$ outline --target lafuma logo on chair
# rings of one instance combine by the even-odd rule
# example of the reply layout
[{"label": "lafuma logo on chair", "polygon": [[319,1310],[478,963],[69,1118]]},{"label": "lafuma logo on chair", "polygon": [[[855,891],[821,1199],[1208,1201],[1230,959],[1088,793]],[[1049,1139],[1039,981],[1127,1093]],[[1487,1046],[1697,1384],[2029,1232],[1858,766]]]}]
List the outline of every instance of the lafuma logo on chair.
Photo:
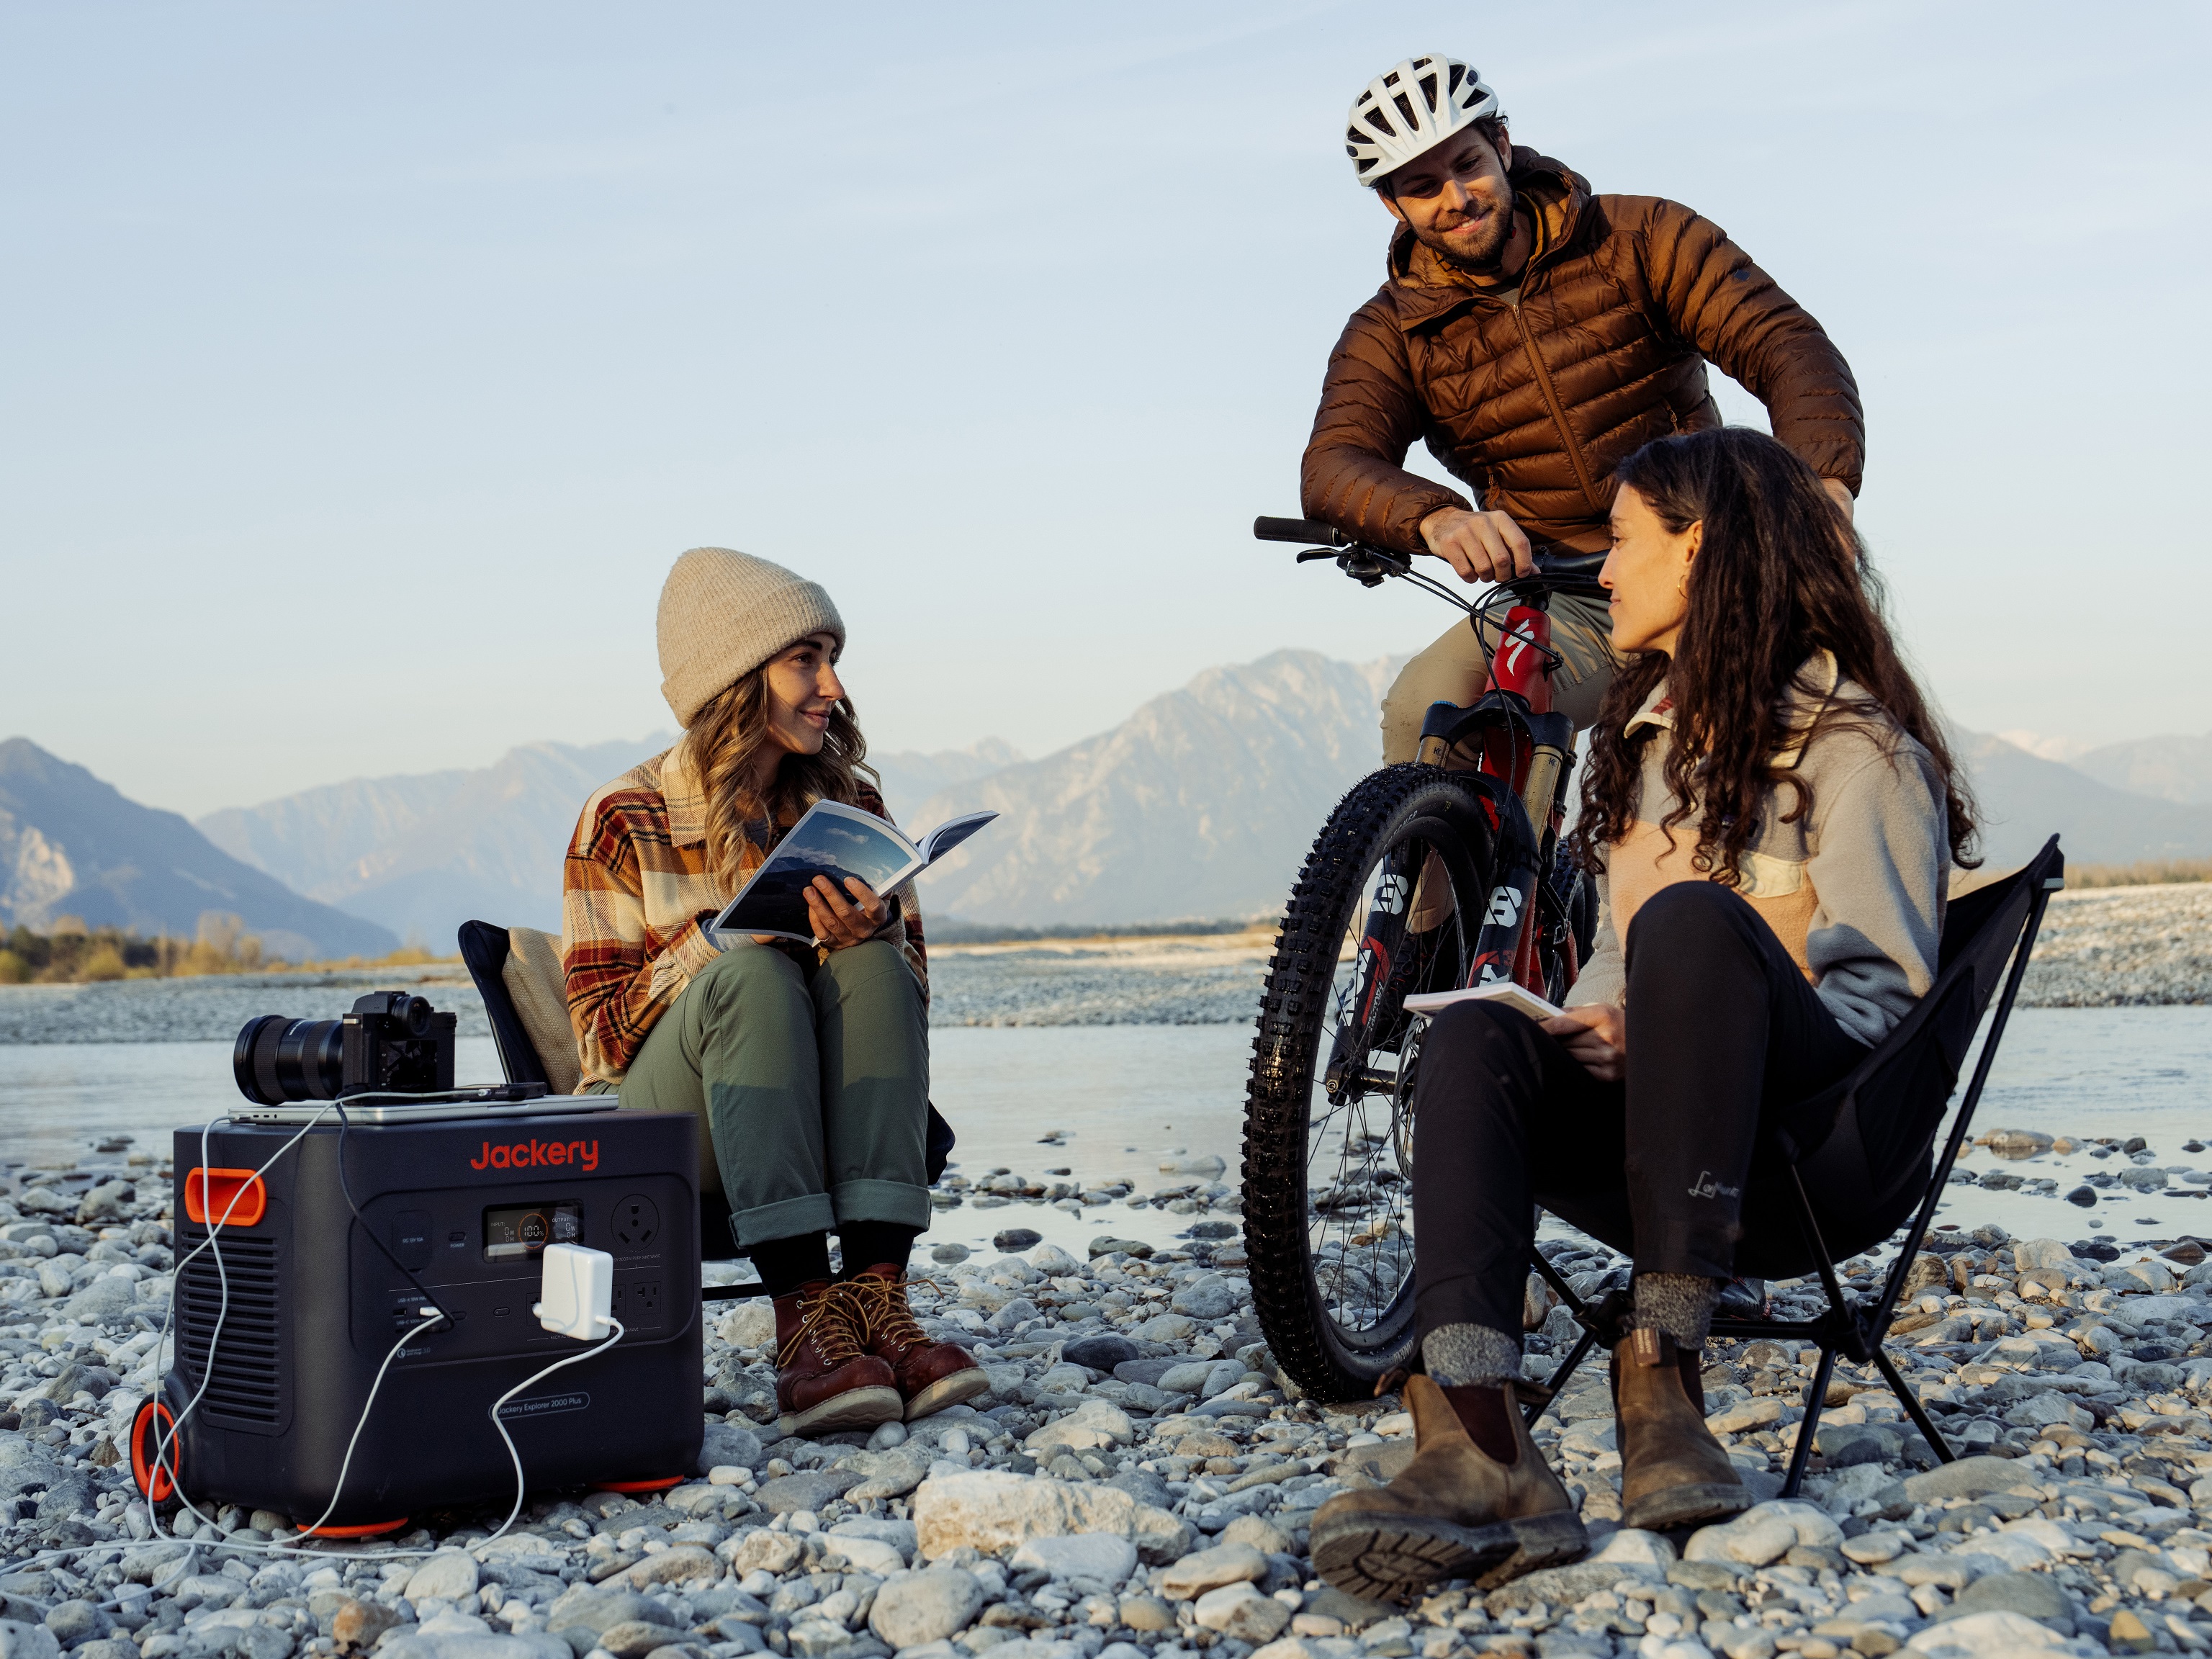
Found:
[{"label": "lafuma logo on chair", "polygon": [[600,1152],[596,1139],[588,1141],[547,1142],[532,1139],[510,1144],[484,1141],[479,1157],[468,1164],[472,1170],[576,1166],[586,1173],[595,1171]]}]

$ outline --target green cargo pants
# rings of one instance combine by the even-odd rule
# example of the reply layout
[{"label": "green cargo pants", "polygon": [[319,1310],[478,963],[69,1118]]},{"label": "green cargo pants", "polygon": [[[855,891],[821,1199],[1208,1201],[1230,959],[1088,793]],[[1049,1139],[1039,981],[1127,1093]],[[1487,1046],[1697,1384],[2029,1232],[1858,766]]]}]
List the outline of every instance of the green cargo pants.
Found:
[{"label": "green cargo pants", "polygon": [[926,1229],[931,1216],[924,1160],[928,1084],[927,1025],[922,991],[898,949],[882,940],[835,951],[810,971],[777,949],[744,944],[727,951],[690,982],[653,1030],[619,1089],[623,1109],[692,1112],[700,1122],[702,1183],[713,1190],[713,1171],[730,1207],[739,1247],[837,1229],[842,1222],[880,1221]]}]

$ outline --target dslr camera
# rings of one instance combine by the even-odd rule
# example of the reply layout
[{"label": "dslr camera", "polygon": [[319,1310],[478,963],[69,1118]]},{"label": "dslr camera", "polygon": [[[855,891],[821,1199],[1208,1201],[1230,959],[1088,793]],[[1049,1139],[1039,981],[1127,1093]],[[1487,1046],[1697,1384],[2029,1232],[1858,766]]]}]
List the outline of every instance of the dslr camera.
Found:
[{"label": "dslr camera", "polygon": [[246,1022],[234,1048],[234,1078],[246,1098],[264,1105],[371,1094],[428,1094],[453,1091],[457,1015],[435,1011],[425,998],[402,992],[374,992],[359,997],[351,1012],[336,1020],[290,1020],[281,1015],[263,1015]]}]

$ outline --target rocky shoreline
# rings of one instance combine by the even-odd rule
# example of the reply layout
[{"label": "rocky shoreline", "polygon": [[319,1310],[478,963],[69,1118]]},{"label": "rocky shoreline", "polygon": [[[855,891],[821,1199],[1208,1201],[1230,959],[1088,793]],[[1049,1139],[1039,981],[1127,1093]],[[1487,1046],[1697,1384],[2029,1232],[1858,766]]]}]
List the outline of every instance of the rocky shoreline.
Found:
[{"label": "rocky shoreline", "polygon": [[[1593,1556],[1489,1591],[1449,1583],[1404,1607],[1358,1601],[1319,1583],[1303,1550],[1311,1513],[1330,1493],[1389,1477],[1411,1453],[1411,1423],[1395,1396],[1342,1405],[1305,1399],[1276,1371],[1253,1314],[1231,1188],[1186,1180],[1127,1200],[1194,1218],[1171,1249],[1102,1234],[1087,1261],[1011,1228],[997,1256],[922,1241],[914,1301],[931,1331],[969,1345],[991,1376],[990,1395],[912,1425],[813,1442],[775,1437],[771,1323],[764,1304],[710,1310],[702,1391],[708,1442],[693,1479],[663,1492],[535,1494],[512,1533],[486,1543],[502,1509],[435,1516],[405,1536],[270,1556],[254,1547],[297,1541],[290,1517],[227,1510],[155,1539],[120,1449],[135,1407],[155,1385],[171,1279],[167,1168],[114,1142],[77,1168],[9,1170],[0,1183],[0,1659],[270,1659],[374,1650],[386,1659],[725,1659],[765,1651],[800,1659],[1455,1659],[1464,1653],[1817,1659],[2197,1650],[2212,1645],[2212,1265],[2189,1239],[2156,1254],[1946,1229],[1916,1265],[1892,1349],[1962,1461],[1940,1467],[1876,1374],[1840,1366],[1801,1500],[1776,1501],[1814,1352],[1788,1340],[1714,1344],[1705,1378],[1711,1422],[1767,1502],[1735,1522],[1671,1537],[1619,1528],[1618,1455],[1602,1367],[1585,1365],[1538,1430],[1591,1529]],[[1600,1290],[1624,1265],[1605,1249],[1571,1239],[1544,1247],[1580,1293]],[[1575,1328],[1553,1307],[1529,1335],[1531,1378],[1546,1376]],[[1810,1314],[1814,1286],[1769,1286],[1778,1316]],[[1870,1290],[1875,1262],[1846,1270]]]}]

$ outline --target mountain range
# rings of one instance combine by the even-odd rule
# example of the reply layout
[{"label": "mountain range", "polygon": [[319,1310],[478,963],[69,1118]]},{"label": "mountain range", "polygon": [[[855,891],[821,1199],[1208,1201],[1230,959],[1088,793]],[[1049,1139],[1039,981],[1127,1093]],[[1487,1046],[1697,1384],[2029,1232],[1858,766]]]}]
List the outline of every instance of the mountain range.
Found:
[{"label": "mountain range", "polygon": [[[1115,727],[1034,760],[992,738],[964,749],[872,755],[895,817],[916,830],[977,807],[998,811],[1001,820],[931,872],[922,884],[928,914],[984,925],[1115,924],[1264,915],[1278,908],[1315,833],[1345,790],[1376,763],[1377,704],[1398,660],[1353,664],[1290,649],[1245,664],[1213,668],[1144,704]],[[38,925],[65,912],[131,927],[188,933],[202,909],[236,910],[254,931],[308,941],[324,956],[388,949],[402,936],[447,949],[459,921],[472,918],[558,928],[560,864],[580,804],[594,788],[672,741],[665,732],[625,743],[525,744],[487,768],[347,781],[186,823],[141,806],[21,738],[0,746],[0,915]],[[2062,763],[1996,736],[1955,734],[1982,804],[1984,848],[1996,868],[2023,861],[2056,830],[2075,865],[2212,856],[2212,737],[2154,737],[2095,748]]]},{"label": "mountain range", "polygon": [[59,759],[24,738],[0,741],[0,924],[46,931],[63,915],[141,934],[192,938],[207,913],[237,915],[270,955],[294,961],[388,953],[401,941],[377,922],[304,897],[269,872],[219,850],[181,816],[136,804],[82,768]]}]

